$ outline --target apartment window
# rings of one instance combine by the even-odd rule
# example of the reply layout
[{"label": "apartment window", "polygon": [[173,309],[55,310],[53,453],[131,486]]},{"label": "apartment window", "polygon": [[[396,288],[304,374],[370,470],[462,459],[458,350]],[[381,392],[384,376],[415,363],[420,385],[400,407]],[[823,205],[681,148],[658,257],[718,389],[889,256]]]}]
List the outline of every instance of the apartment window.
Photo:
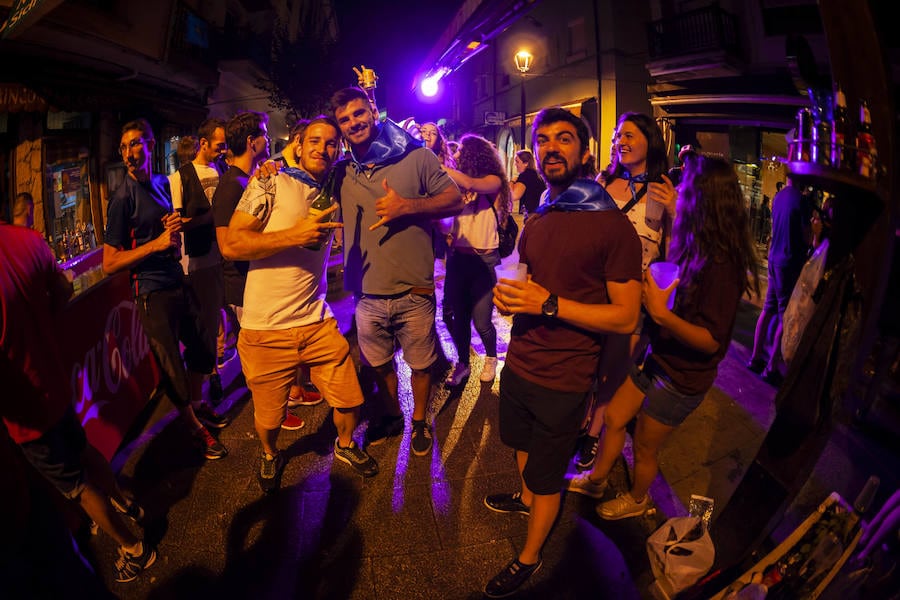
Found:
[{"label": "apartment window", "polygon": [[568,23],[567,48],[567,58],[583,58],[586,54],[586,30],[584,16],[573,20]]}]

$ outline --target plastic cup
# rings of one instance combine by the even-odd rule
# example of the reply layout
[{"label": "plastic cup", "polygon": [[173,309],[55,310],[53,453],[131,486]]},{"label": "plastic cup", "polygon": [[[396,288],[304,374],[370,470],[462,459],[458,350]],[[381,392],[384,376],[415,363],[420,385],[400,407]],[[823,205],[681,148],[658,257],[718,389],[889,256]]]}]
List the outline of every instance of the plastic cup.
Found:
[{"label": "plastic cup", "polygon": [[[678,265],[674,263],[661,261],[653,263],[649,266],[650,275],[656,283],[659,288],[663,289],[667,288],[679,277],[680,269]],[[675,294],[675,290],[673,289],[667,301],[667,307],[671,310],[674,306]]]},{"label": "plastic cup", "polygon": [[662,220],[664,208],[663,204],[652,199],[648,198],[646,201],[645,214],[646,219],[653,221],[658,221]]},{"label": "plastic cup", "polygon": [[527,281],[527,265],[523,263],[514,263],[505,265],[501,264],[496,267],[496,274],[498,279],[506,279],[524,282]]}]

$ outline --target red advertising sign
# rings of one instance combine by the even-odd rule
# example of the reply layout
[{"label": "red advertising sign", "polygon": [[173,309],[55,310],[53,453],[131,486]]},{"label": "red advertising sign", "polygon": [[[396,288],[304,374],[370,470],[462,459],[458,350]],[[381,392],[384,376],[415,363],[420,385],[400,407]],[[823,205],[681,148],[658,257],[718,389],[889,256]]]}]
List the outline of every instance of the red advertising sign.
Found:
[{"label": "red advertising sign", "polygon": [[66,309],[63,337],[68,342],[62,350],[64,359],[69,363],[74,407],[90,441],[107,459],[111,459],[137,416],[143,408],[159,381],[159,370],[150,350],[149,343],[140,323],[138,314],[130,293],[128,272],[123,272],[104,280],[73,300]]}]

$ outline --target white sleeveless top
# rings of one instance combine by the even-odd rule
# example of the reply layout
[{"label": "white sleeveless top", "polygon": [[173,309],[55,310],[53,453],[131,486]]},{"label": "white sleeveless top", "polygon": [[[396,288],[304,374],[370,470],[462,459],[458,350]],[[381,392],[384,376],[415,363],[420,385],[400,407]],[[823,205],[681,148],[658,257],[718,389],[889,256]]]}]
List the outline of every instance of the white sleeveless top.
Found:
[{"label": "white sleeveless top", "polygon": [[480,250],[492,250],[497,248],[499,244],[499,237],[497,231],[497,222],[495,213],[492,209],[493,200],[490,196],[470,192],[464,195],[466,202],[465,206],[461,213],[454,218],[452,230],[453,246],[462,247],[468,247]]}]

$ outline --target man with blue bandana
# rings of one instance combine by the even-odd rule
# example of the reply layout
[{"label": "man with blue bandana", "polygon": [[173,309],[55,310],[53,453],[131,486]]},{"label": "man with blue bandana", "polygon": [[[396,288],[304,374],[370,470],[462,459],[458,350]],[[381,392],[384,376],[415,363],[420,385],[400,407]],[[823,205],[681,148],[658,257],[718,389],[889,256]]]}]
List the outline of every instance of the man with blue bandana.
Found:
[{"label": "man with blue bandana", "polygon": [[356,324],[362,363],[373,368],[378,389],[386,405],[385,415],[378,423],[370,424],[365,436],[371,445],[402,433],[404,424],[398,400],[398,382],[394,362],[395,345],[399,345],[410,368],[413,401],[411,449],[414,455],[427,456],[432,446],[431,429],[425,418],[431,385],[430,368],[437,358],[435,334],[434,257],[431,234],[433,220],[458,214],[464,206],[459,190],[442,169],[437,157],[403,129],[389,120],[379,124],[366,94],[361,88],[345,88],[335,93],[331,100],[331,106],[343,136],[350,146],[350,158],[337,169],[344,229],[344,286],[357,295]]},{"label": "man with blue bandana", "polygon": [[297,152],[299,168],[287,167],[275,175],[256,177],[249,182],[230,221],[227,234],[229,245],[236,258],[249,261],[238,349],[244,374],[254,402],[254,421],[263,449],[258,477],[261,488],[268,493],[277,489],[284,461],[277,448],[277,439],[286,410],[290,388],[300,365],[308,366],[312,381],[334,409],[333,420],[338,434],[333,450],[336,459],[348,464],[364,477],[374,476],[378,471],[377,463],[352,440],[363,399],[348,345],[327,303],[326,266],[332,231],[341,225],[330,220],[338,204],[313,217],[310,206],[326,183],[340,145],[339,128],[330,117],[322,116],[312,120],[301,135]]},{"label": "man with blue bandana", "polygon": [[518,492],[487,495],[483,502],[492,511],[523,514],[528,516],[527,538],[518,555],[487,584],[484,595],[491,598],[507,597],[541,567],[541,549],[558,514],[565,474],[586,413],[588,395],[606,333],[631,333],[637,324],[641,300],[641,245],[634,228],[599,183],[584,178],[589,157],[589,133],[583,121],[564,109],[552,108],[540,111],[533,124],[532,137],[541,175],[548,185],[540,206],[526,223],[519,244],[520,261],[528,265],[528,279],[525,283],[501,278],[494,290],[494,302],[502,314],[514,315],[506,363],[500,377],[500,438],[514,450],[523,488]]}]

